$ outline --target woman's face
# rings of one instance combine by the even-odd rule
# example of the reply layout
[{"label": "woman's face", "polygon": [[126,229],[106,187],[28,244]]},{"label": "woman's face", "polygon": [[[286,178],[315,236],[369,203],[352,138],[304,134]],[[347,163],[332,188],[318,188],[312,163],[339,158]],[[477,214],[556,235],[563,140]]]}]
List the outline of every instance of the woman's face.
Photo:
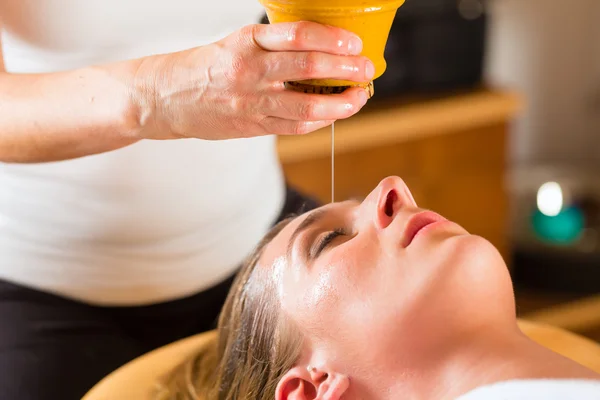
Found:
[{"label": "woman's face", "polygon": [[[284,228],[266,248],[259,264],[259,268],[266,268],[276,282],[283,311],[298,325],[308,339],[307,362],[325,362],[347,369],[360,364],[364,368],[385,366],[394,350],[402,349],[407,363],[414,353],[419,353],[418,362],[426,362],[426,352],[444,337],[450,335],[466,321],[479,318],[484,311],[489,315],[489,307],[496,307],[495,311],[511,313],[510,305],[500,299],[506,296],[509,304],[511,295],[510,286],[503,260],[493,246],[482,238],[471,235],[460,226],[431,212],[419,209],[408,189],[399,177],[387,177],[377,186],[362,203],[351,201],[327,205],[297,218]],[[345,371],[354,374],[360,371]]]}]

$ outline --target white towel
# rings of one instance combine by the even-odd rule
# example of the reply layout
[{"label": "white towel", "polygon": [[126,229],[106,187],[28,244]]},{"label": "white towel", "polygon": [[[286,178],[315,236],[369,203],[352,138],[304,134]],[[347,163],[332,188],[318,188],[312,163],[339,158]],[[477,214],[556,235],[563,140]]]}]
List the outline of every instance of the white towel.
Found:
[{"label": "white towel", "polygon": [[537,380],[514,380],[496,383],[478,388],[456,399],[457,400],[600,400],[600,381],[592,380],[560,380],[541,379]]}]

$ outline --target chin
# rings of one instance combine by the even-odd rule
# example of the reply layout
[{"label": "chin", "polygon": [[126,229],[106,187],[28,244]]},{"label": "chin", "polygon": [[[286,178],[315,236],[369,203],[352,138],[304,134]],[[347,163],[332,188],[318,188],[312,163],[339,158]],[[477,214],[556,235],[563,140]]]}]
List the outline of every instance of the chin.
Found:
[{"label": "chin", "polygon": [[483,268],[488,269],[492,267],[500,266],[506,269],[506,265],[501,255],[495,246],[486,239],[480,236],[467,234],[455,236],[448,238],[439,244],[440,250],[449,259],[451,263],[459,264],[465,267]]},{"label": "chin", "polygon": [[474,299],[481,297],[501,297],[506,300],[513,297],[513,288],[511,278],[505,261],[496,247],[485,238],[475,235],[465,235],[448,239],[445,251],[448,257],[446,266],[448,275],[454,277],[450,280],[463,286],[468,287]]},{"label": "chin", "polygon": [[[503,259],[497,249],[485,238],[475,235],[459,235],[447,238],[437,244],[435,251],[431,251],[427,261],[430,267],[424,285],[420,287],[422,303],[418,309],[421,314],[425,308],[432,311],[422,318],[428,323],[437,323],[454,324],[458,326],[476,321],[485,321],[490,318],[507,320],[514,317],[514,294],[509,272]],[[461,310],[457,314],[447,310]],[[496,310],[490,314],[490,309]]]}]

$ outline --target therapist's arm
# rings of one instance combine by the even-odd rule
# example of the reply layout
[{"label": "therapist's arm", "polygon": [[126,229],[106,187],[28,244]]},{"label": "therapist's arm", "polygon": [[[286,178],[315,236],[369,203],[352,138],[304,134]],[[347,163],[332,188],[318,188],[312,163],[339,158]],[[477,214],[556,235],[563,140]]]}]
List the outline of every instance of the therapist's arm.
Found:
[{"label": "therapist's arm", "polygon": [[[64,160],[114,150],[133,143],[139,139],[135,137],[137,123],[130,99],[131,93],[128,84],[134,75],[136,66],[134,62],[116,64],[106,67],[93,67],[52,74],[11,74],[6,72],[3,62],[0,62],[0,161],[25,163]],[[2,48],[0,41],[0,57]]]},{"label": "therapist's arm", "polygon": [[[136,66],[134,62],[116,64],[106,67],[93,67],[52,74],[7,74],[3,61],[0,65],[0,161],[25,163],[64,160],[114,150],[133,143],[139,139],[135,136],[137,123],[130,99],[131,94],[128,83],[135,72]],[[0,41],[0,56],[2,48]]]},{"label": "therapist's arm", "polygon": [[361,52],[360,40],[348,32],[312,23],[274,25],[255,25],[244,28],[217,43],[180,52],[56,73],[40,74],[15,74],[0,70],[0,162],[29,163],[65,160],[114,150],[144,139],[168,139],[191,138],[217,140],[273,134],[298,134],[311,132],[329,124],[336,119],[346,118],[357,112],[366,102],[366,92],[356,87],[339,95],[319,96],[282,90],[283,80],[333,78],[357,81],[369,80],[372,76],[365,72],[368,59],[355,55]]}]

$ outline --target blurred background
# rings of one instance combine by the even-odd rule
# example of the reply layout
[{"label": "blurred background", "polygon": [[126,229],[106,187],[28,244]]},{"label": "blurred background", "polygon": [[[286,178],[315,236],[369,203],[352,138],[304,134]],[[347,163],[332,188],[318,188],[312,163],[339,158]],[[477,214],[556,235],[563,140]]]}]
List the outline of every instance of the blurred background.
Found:
[{"label": "blurred background", "polygon": [[[514,279],[519,316],[532,320],[550,323],[600,342],[600,0],[407,0],[396,16],[386,50],[387,72],[375,82],[375,97],[356,117],[336,123],[336,200],[365,196],[385,175],[403,176],[421,206],[434,209],[493,242],[504,256]],[[305,137],[284,137],[279,140],[280,155],[289,181],[325,202],[331,201],[330,158],[330,129]]]}]

